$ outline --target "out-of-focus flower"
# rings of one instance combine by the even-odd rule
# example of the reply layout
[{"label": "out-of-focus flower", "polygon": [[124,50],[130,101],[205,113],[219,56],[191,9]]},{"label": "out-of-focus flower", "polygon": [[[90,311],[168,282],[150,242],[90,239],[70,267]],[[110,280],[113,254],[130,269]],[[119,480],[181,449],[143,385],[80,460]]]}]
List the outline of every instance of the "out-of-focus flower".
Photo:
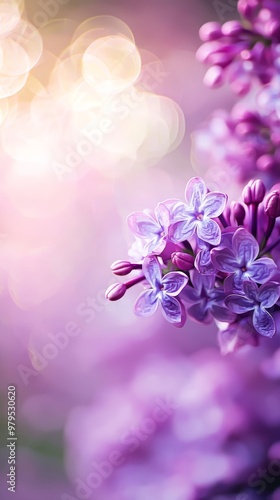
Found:
[{"label": "out-of-focus flower", "polygon": [[193,149],[196,160],[201,167],[214,167],[226,172],[229,177],[238,181],[242,181],[255,176],[257,171],[270,183],[269,174],[272,180],[277,177],[280,161],[280,122],[275,122],[271,114],[266,116],[257,109],[250,109],[249,105],[237,104],[230,113],[223,111],[216,111],[210,120],[193,133]]},{"label": "out-of-focus flower", "polygon": [[217,87],[229,80],[232,90],[239,94],[248,93],[255,79],[264,84],[268,83],[279,70],[280,60],[280,25],[279,21],[280,9],[278,0],[262,0],[251,2],[247,0],[239,0],[238,9],[241,16],[241,21],[229,21],[222,25],[215,23],[208,23],[200,28],[200,38],[204,42],[197,52],[198,59],[210,66],[205,76],[204,83],[211,87]]},{"label": "out-of-focus flower", "polygon": [[225,292],[221,289],[215,288],[215,275],[203,275],[196,270],[191,273],[192,286],[189,285],[184,288],[183,295],[184,299],[195,304],[187,309],[188,313],[191,317],[199,322],[208,323],[212,321],[213,317],[217,320],[223,322],[232,322],[236,316],[229,310],[224,307]]}]

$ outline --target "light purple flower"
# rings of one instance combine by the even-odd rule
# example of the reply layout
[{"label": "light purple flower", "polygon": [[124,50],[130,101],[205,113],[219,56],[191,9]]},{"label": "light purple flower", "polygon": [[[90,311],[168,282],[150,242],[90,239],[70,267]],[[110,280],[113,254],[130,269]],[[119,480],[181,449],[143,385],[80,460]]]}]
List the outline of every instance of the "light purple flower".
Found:
[{"label": "light purple flower", "polygon": [[169,236],[171,240],[178,243],[188,239],[197,233],[198,238],[212,245],[219,245],[221,238],[221,230],[219,224],[213,220],[221,215],[226,205],[227,197],[225,194],[218,192],[211,192],[207,193],[207,189],[203,180],[198,177],[194,177],[187,183],[185,195],[187,203],[178,203],[173,207],[172,214],[172,220],[175,221],[171,226],[169,232]]},{"label": "light purple flower", "polygon": [[170,223],[170,210],[168,205],[172,206],[172,200],[165,203],[159,203],[154,212],[154,216],[151,215],[150,211],[146,210],[133,213],[129,215],[127,220],[129,228],[134,235],[144,241],[143,256],[153,253],[160,254],[164,249],[167,242],[168,230]]},{"label": "light purple flower", "polygon": [[267,310],[275,305],[279,298],[280,292],[280,288],[278,284],[273,282],[269,282],[264,284],[259,288],[253,281],[245,281],[243,284],[244,295],[233,294],[228,296],[225,301],[226,306],[232,311],[238,314],[242,314],[253,311],[253,325],[257,332],[262,335],[268,337],[273,337],[276,329],[274,320],[271,314]]},{"label": "light purple flower", "polygon": [[188,312],[191,317],[199,322],[208,323],[212,321],[212,316],[216,319],[223,322],[230,322],[234,320],[236,316],[231,311],[226,308],[224,303],[225,295],[223,289],[215,288],[215,275],[203,275],[196,270],[192,272],[191,276],[193,287],[187,286],[184,290],[182,295],[185,300],[195,303],[188,310]]},{"label": "light purple flower", "polygon": [[264,283],[269,280],[277,269],[276,265],[272,259],[265,257],[257,259],[259,252],[259,246],[255,238],[244,228],[238,228],[235,233],[232,240],[232,248],[226,248],[228,247],[213,249],[211,252],[212,262],[218,271],[231,274],[226,279],[224,285],[226,292],[229,292],[241,290],[243,281],[250,279],[258,283]]},{"label": "light purple flower", "polygon": [[143,266],[143,271],[146,278],[151,287],[141,293],[136,302],[134,308],[135,313],[140,316],[150,316],[154,314],[158,307],[159,303],[161,304],[164,317],[170,322],[181,326],[185,318],[183,305],[177,297],[185,287],[188,281],[188,277],[183,272],[169,272],[163,278],[161,267],[156,256],[149,256],[144,259]]}]

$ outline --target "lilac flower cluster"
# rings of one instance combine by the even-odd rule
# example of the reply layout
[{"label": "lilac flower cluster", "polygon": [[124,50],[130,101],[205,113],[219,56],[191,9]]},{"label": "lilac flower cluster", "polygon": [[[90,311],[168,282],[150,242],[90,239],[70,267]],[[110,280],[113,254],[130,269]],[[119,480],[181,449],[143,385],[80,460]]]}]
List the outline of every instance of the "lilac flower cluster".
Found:
[{"label": "lilac flower cluster", "polygon": [[[280,162],[280,120],[276,119],[273,112],[265,113],[259,109],[251,109],[249,105],[237,104],[230,113],[225,111],[216,111],[208,123],[196,131],[193,135],[194,154],[199,164],[212,165],[221,169],[229,178],[243,181],[253,176],[257,173],[270,182],[276,182],[278,177]],[[267,99],[268,88],[259,95],[262,100]]]},{"label": "lilac flower cluster", "polygon": [[250,89],[255,79],[262,84],[268,83],[279,72],[280,62],[280,5],[279,0],[238,0],[238,10],[241,16],[241,20],[228,21],[222,25],[216,22],[211,22],[201,26],[200,35],[203,44],[197,52],[198,59],[210,66],[205,76],[205,84],[211,87],[218,87],[228,81],[233,91],[240,95],[246,94]]},{"label": "lilac flower cluster", "polygon": [[280,215],[280,191],[278,185],[267,193],[262,180],[251,181],[243,188],[243,201],[229,204],[226,194],[219,192],[209,192],[203,180],[196,176],[188,182],[185,194],[185,201],[169,200],[158,205],[153,214],[149,211],[135,212],[128,217],[128,224],[137,241],[138,251],[142,249],[141,259],[136,262],[118,261],[111,266],[115,275],[124,276],[132,272],[137,275],[128,282],[111,285],[106,294],[109,300],[118,300],[134,285],[142,282],[145,288],[136,301],[134,308],[138,316],[152,316],[160,305],[165,319],[176,326],[181,328],[185,323],[187,315],[198,322],[207,323],[214,319],[220,327],[219,340],[223,352],[230,352],[245,344],[257,344],[259,335],[272,338],[276,332],[274,316],[280,309],[280,276],[277,264],[279,256],[280,239],[278,219]]},{"label": "lilac flower cluster", "polygon": [[198,164],[207,168],[207,180],[217,180],[220,187],[226,188],[233,178],[241,183],[257,175],[270,186],[279,179],[280,165],[280,2],[275,0],[238,0],[238,10],[242,17],[242,21],[230,21],[222,25],[212,21],[201,27],[200,36],[205,43],[198,49],[197,58],[211,66],[205,77],[205,84],[211,87],[216,87],[228,80],[233,91],[244,97],[230,112],[216,111],[208,123],[193,134],[194,155]]}]

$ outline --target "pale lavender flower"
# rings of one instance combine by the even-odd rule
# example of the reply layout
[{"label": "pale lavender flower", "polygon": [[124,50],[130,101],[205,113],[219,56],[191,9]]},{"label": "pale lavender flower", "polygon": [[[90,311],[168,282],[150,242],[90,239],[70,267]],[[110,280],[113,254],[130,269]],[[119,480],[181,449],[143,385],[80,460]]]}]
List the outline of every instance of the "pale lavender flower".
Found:
[{"label": "pale lavender flower", "polygon": [[226,279],[224,283],[225,291],[229,292],[242,289],[242,284],[244,280],[252,279],[254,281],[261,284],[269,280],[277,269],[275,262],[268,257],[264,257],[257,259],[259,252],[259,245],[255,238],[244,228],[238,228],[232,239],[232,248],[223,247],[214,249],[211,252],[212,261],[216,270],[231,274]]},{"label": "pale lavender flower", "polygon": [[153,215],[147,210],[135,212],[129,215],[127,221],[131,232],[139,239],[144,241],[143,256],[146,256],[152,252],[158,254],[162,253],[166,246],[170,221],[170,211],[166,203],[159,203],[156,208]]},{"label": "pale lavender flower", "polygon": [[219,224],[214,219],[220,216],[224,210],[226,204],[227,198],[225,194],[218,192],[211,192],[207,193],[207,189],[203,180],[198,177],[194,177],[188,183],[186,187],[185,196],[187,203],[178,202],[173,208],[172,213],[172,218],[173,222],[170,227],[169,234],[171,241],[178,243],[189,239],[195,234],[203,241],[213,245],[219,245],[221,238],[221,230]]},{"label": "pale lavender flower", "polygon": [[243,286],[244,295],[234,294],[228,296],[225,300],[226,306],[232,311],[237,314],[243,314],[253,311],[253,318],[252,318],[254,327],[258,333],[266,337],[273,337],[276,330],[275,323],[272,315],[266,310],[273,307],[279,299],[280,291],[279,284],[272,282],[264,283],[259,289],[255,282],[249,281],[244,281]]},{"label": "pale lavender flower", "polygon": [[215,281],[216,279],[214,275],[203,275],[195,270],[191,273],[192,286],[186,286],[182,294],[184,299],[195,303],[187,311],[190,316],[199,322],[208,323],[212,321],[213,317],[218,320],[224,322],[230,322],[235,319],[236,315],[226,308],[224,303],[225,295],[223,289],[215,287]]},{"label": "pale lavender flower", "polygon": [[162,277],[162,269],[156,256],[149,256],[144,259],[143,266],[143,272],[147,281],[151,287],[141,293],[136,302],[134,308],[136,314],[140,316],[150,316],[154,314],[158,307],[159,303],[161,304],[164,317],[170,322],[176,324],[181,325],[185,318],[184,312],[184,308],[181,302],[177,297],[185,287],[188,281],[188,277],[183,272],[171,272]]}]

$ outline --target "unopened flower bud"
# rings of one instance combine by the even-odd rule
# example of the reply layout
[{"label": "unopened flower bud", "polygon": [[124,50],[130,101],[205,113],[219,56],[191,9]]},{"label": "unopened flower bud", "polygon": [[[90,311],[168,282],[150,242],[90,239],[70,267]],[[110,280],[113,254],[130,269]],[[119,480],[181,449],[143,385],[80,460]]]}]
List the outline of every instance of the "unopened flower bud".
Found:
[{"label": "unopened flower bud", "polygon": [[266,191],[264,183],[259,179],[255,180],[252,180],[247,184],[243,190],[243,198],[244,202],[246,205],[257,204],[261,203],[263,201],[265,194]]},{"label": "unopened flower bud", "polygon": [[174,252],[171,256],[172,263],[178,268],[183,271],[188,271],[194,268],[194,257],[188,254],[189,253],[178,252]]},{"label": "unopened flower bud", "polygon": [[199,34],[200,38],[203,42],[207,42],[218,39],[222,36],[221,25],[217,22],[208,22],[202,26],[199,31]]},{"label": "unopened flower bud", "polygon": [[267,216],[273,219],[274,219],[280,216],[280,195],[279,191],[276,191],[276,190],[269,193],[265,201],[265,207],[264,209]]},{"label": "unopened flower bud", "polygon": [[127,291],[127,287],[125,284],[121,283],[114,283],[116,284],[112,284],[107,290],[105,294],[105,296],[108,300],[112,301],[116,301],[122,298],[126,292]]},{"label": "unopened flower bud", "polygon": [[238,225],[243,225],[246,214],[244,206],[240,203],[234,203],[232,208],[232,212],[233,216],[236,221]]},{"label": "unopened flower bud", "polygon": [[111,265],[111,269],[115,275],[120,276],[124,276],[130,274],[133,270],[137,269],[141,269],[142,266],[139,264],[133,264],[128,261],[120,260],[118,260]]}]

